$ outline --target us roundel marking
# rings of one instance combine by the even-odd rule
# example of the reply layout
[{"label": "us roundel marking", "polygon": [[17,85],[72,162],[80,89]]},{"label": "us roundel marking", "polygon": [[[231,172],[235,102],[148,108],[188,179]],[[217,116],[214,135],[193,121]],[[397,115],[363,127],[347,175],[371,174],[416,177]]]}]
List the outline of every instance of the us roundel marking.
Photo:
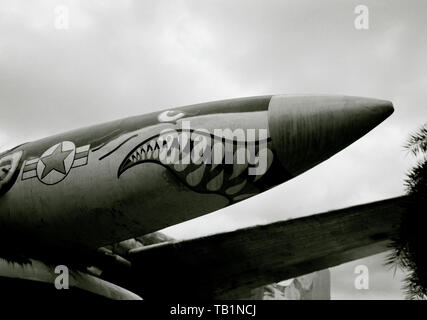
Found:
[{"label": "us roundel marking", "polygon": [[72,166],[75,157],[76,149],[75,144],[69,141],[64,141],[53,146],[44,152],[37,162],[37,166],[36,170],[38,179],[42,182],[49,185],[55,184],[59,182],[65,178],[69,172]]}]

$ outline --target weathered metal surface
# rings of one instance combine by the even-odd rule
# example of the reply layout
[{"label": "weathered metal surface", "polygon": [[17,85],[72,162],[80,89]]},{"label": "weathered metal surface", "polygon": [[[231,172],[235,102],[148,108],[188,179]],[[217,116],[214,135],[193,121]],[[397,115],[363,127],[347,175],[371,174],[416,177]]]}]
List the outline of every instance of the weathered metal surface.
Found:
[{"label": "weathered metal surface", "polygon": [[[323,97],[264,96],[213,102],[158,112],[73,131],[21,145],[0,156],[1,167],[8,172],[0,186],[0,243],[8,243],[7,247],[1,249],[30,254],[38,250],[55,250],[61,247],[61,252],[82,249],[93,250],[99,247],[158,230],[217,210],[262,192],[290,179],[342,149],[347,144],[356,140],[390,115],[393,109],[390,103],[379,100],[350,97]],[[165,165],[159,161],[160,139],[163,130],[179,130],[184,120],[189,122],[192,129],[207,129],[206,138],[216,140],[214,129],[266,129],[267,164],[265,173],[255,176],[248,173],[256,165],[240,164],[216,164]],[[220,140],[224,147],[231,144],[234,157],[243,142],[234,136],[231,140]],[[22,153],[14,168],[3,160]],[[252,141],[260,150],[260,142],[252,137]],[[16,239],[12,246],[9,242],[11,238]]]}]

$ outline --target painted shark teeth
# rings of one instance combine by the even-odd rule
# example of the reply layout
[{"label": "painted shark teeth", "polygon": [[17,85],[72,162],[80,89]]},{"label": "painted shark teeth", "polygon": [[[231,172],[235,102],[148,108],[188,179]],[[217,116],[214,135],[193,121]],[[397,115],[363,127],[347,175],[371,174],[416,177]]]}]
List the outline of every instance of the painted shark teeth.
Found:
[{"label": "painted shark teeth", "polygon": [[[153,162],[161,164],[173,172],[185,184],[197,192],[222,194],[232,201],[237,201],[258,192],[258,187],[253,184],[263,177],[265,173],[258,175],[249,175],[249,169],[259,166],[260,152],[260,147],[257,143],[248,149],[243,145],[222,140],[218,141],[212,135],[209,148],[203,152],[197,145],[195,139],[187,139],[180,133],[174,135],[164,134],[151,138],[135,148],[122,164],[119,170],[119,175],[134,165],[145,162]],[[273,162],[273,153],[267,147],[267,172]],[[215,145],[219,142],[220,146]]]},{"label": "painted shark teeth", "polygon": [[166,143],[165,145],[162,140],[156,138],[149,141],[145,143],[141,146],[136,149],[128,158],[129,162],[136,163],[140,161],[157,160],[159,159],[159,156],[162,148],[166,147]]}]

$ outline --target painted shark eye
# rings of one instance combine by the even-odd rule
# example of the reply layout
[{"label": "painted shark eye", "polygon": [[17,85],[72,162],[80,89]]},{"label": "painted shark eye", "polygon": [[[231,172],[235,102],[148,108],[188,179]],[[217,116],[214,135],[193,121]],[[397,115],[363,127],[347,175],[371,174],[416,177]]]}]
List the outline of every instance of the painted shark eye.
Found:
[{"label": "painted shark eye", "polygon": [[168,110],[161,113],[157,116],[159,122],[172,122],[176,121],[181,118],[185,116],[185,113],[172,110]]}]

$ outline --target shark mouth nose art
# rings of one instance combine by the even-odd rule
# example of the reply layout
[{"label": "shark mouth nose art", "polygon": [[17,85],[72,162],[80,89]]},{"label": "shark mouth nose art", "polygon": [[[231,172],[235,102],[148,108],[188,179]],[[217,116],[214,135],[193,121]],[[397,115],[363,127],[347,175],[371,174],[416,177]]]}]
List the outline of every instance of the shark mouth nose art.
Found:
[{"label": "shark mouth nose art", "polygon": [[[187,132],[177,131],[175,135],[168,133],[162,133],[145,140],[134,148],[125,158],[119,167],[118,178],[132,167],[146,163],[155,163],[166,168],[186,186],[196,192],[221,194],[230,200],[230,202],[239,201],[263,191],[262,183],[257,183],[267,178],[275,156],[271,148],[271,139],[246,141],[215,136],[214,134],[192,130]],[[260,166],[262,147],[266,156],[265,170],[260,174],[251,174],[256,167]]]}]

